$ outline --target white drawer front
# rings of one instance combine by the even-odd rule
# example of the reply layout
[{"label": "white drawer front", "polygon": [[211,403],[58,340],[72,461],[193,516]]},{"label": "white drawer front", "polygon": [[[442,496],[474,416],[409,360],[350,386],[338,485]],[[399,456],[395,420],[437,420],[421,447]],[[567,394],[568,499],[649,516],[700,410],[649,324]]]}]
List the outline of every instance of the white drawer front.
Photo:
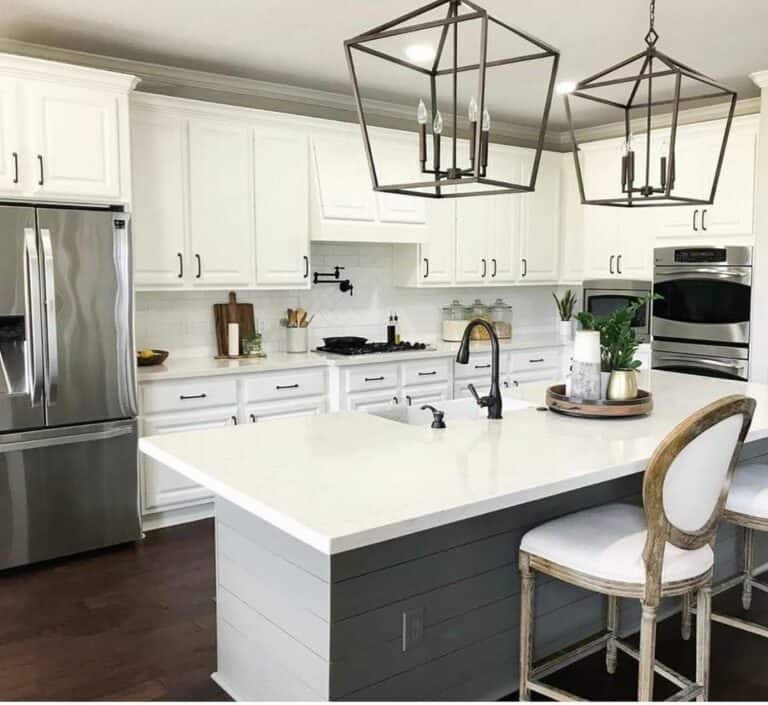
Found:
[{"label": "white drawer front", "polygon": [[478,377],[457,379],[454,385],[454,399],[470,397],[471,394],[468,388],[468,384],[473,384],[481,397],[486,396],[489,392],[491,384],[491,377]]},{"label": "white drawer front", "polygon": [[367,365],[356,367],[352,367],[344,371],[345,383],[345,388],[347,392],[353,392],[398,387],[398,365],[394,363],[382,365]]},{"label": "white drawer front", "polygon": [[433,358],[431,359],[409,361],[403,364],[403,385],[406,386],[427,384],[437,382],[443,382],[449,379],[452,362],[452,358]]},{"label": "white drawer front", "polygon": [[534,349],[532,350],[517,351],[512,353],[510,370],[513,372],[534,372],[541,369],[559,369],[560,365],[561,355],[560,349]]},{"label": "white drawer front", "polygon": [[[465,365],[458,363],[454,363],[454,375],[457,380],[483,376],[491,374],[491,353],[470,353],[469,363]],[[502,355],[500,359],[501,372],[504,373],[504,356]]]},{"label": "white drawer front", "polygon": [[234,378],[221,379],[201,378],[148,383],[141,386],[141,414],[151,414],[172,411],[190,410],[237,404],[236,382]]},{"label": "white drawer front", "polygon": [[246,403],[260,402],[266,400],[313,396],[326,394],[326,372],[324,368],[300,369],[270,373],[266,373],[250,377],[245,380]]}]

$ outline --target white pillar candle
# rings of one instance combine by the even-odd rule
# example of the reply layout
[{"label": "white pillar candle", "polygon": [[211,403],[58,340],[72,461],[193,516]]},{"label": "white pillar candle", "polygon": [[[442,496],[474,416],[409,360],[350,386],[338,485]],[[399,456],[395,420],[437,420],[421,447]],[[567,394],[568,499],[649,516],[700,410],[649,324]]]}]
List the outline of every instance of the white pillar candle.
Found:
[{"label": "white pillar candle", "polygon": [[600,351],[600,333],[597,331],[588,331],[582,330],[576,332],[575,336],[573,354],[573,360],[579,362],[595,364],[601,362]]},{"label": "white pillar candle", "polygon": [[228,323],[228,355],[231,357],[239,357],[239,324],[235,323]]}]

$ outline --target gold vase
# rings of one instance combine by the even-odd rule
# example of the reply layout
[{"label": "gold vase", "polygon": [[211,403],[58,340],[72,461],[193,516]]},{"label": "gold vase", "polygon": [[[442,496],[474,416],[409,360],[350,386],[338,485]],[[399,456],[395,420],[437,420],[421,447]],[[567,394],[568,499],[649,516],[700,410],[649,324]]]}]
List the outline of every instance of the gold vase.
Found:
[{"label": "gold vase", "polygon": [[631,400],[637,398],[638,392],[637,373],[633,370],[614,370],[611,374],[608,384],[607,395],[608,400],[619,401]]}]

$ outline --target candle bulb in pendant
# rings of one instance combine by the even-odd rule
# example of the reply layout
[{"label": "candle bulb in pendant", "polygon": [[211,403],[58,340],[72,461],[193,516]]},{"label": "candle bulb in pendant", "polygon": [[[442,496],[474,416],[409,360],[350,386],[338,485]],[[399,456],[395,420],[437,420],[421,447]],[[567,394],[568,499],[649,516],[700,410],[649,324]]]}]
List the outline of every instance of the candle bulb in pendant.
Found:
[{"label": "candle bulb in pendant", "polygon": [[491,124],[490,112],[484,108],[482,119],[481,130],[481,164],[483,168],[487,168],[488,163],[489,139],[489,135]]},{"label": "candle bulb in pendant", "polygon": [[665,139],[661,145],[660,170],[660,179],[661,189],[664,190],[666,189],[667,178],[667,157],[668,145]]},{"label": "candle bulb in pendant", "polygon": [[469,130],[469,142],[470,162],[474,165],[475,161],[476,141],[477,124],[479,116],[479,109],[476,101],[473,95],[470,101],[468,110]]},{"label": "candle bulb in pendant", "polygon": [[444,126],[441,112],[437,109],[433,123],[434,145],[434,153],[435,171],[439,173],[440,165],[440,154],[441,136]]},{"label": "candle bulb in pendant", "polygon": [[419,158],[423,171],[425,167],[427,158],[426,147],[426,126],[428,118],[427,110],[423,100],[420,100],[418,105],[417,114],[417,119],[419,126]]}]

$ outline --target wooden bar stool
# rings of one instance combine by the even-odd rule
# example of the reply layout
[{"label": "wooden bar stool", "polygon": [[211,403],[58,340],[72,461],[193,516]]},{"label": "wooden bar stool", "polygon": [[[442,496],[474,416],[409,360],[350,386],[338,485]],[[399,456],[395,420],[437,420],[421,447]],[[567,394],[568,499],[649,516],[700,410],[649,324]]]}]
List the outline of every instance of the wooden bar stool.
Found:
[{"label": "wooden bar stool", "polygon": [[[744,463],[737,466],[734,474],[723,517],[724,521],[743,527],[742,562],[743,569],[741,574],[717,584],[713,589],[713,594],[717,594],[742,584],[742,604],[745,611],[751,607],[753,587],[768,593],[768,584],[757,580],[755,576],[753,558],[754,531],[768,532],[768,464],[760,463]],[[768,638],[768,627],[748,620],[713,612],[711,617],[714,621],[731,626]],[[684,639],[689,639],[691,631],[691,614],[693,610],[691,602],[683,598],[682,633]]]},{"label": "wooden bar stool", "polygon": [[[586,510],[556,519],[525,533],[520,546],[521,595],[520,700],[529,700],[532,691],[557,700],[572,700],[578,697],[546,684],[540,679],[606,646],[607,672],[615,673],[617,649],[639,660],[638,700],[652,701],[654,671],[680,687],[673,700],[707,699],[708,687],[711,582],[714,559],[712,544],[723,512],[730,482],[754,413],[755,400],[741,396],[730,396],[708,405],[679,424],[659,445],[646,469],[643,484],[644,509],[633,505],[613,504]],[[608,597],[607,629],[567,651],[559,653],[533,666],[534,578],[537,571]],[[655,660],[656,615],[662,597],[697,595],[697,662],[695,682]],[[619,597],[640,599],[642,607],[639,651],[619,638]]]}]

